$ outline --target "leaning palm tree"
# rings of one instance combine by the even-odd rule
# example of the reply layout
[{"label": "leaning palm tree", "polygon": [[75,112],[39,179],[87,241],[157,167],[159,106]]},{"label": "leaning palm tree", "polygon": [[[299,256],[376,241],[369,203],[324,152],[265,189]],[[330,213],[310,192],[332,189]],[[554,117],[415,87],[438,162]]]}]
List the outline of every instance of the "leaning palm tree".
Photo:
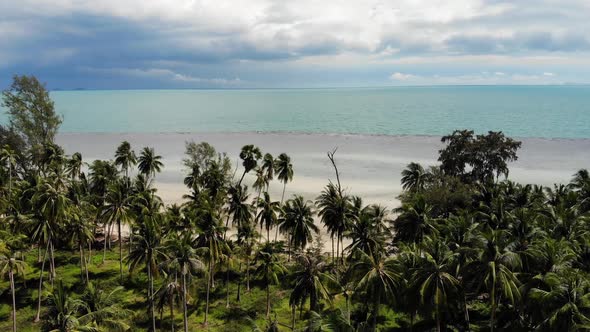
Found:
[{"label": "leaning palm tree", "polygon": [[7,247],[5,242],[0,242],[0,276],[5,277],[3,276],[8,275],[10,284],[10,289],[12,297],[12,309],[13,332],[17,331],[16,318],[16,311],[15,288],[15,275],[24,275],[24,271],[26,267],[26,262],[16,255],[11,249]]},{"label": "leaning palm tree", "polygon": [[262,159],[262,154],[259,148],[253,145],[246,145],[243,146],[239,155],[240,159],[242,159],[242,164],[244,168],[244,171],[239,181],[238,180],[238,185],[240,185],[245,175],[252,170],[256,168],[258,160]]},{"label": "leaning palm tree", "polygon": [[83,161],[82,156],[79,152],[75,152],[67,162],[66,167],[66,171],[70,176],[73,181],[80,178],[80,177],[82,173],[82,169],[85,164]]},{"label": "leaning palm tree", "polygon": [[125,177],[129,178],[129,172],[130,168],[134,166],[138,162],[134,151],[131,147],[130,143],[127,141],[123,141],[117,148],[115,155],[115,165],[119,166],[125,173]]},{"label": "leaning palm tree", "polygon": [[204,265],[197,253],[195,240],[189,231],[181,235],[174,235],[165,241],[165,247],[168,254],[168,260],[163,264],[166,266],[180,273],[181,298],[183,306],[183,319],[184,331],[188,332],[187,289],[188,278],[192,275],[200,271],[204,271]]},{"label": "leaning palm tree", "polygon": [[428,180],[429,175],[419,163],[411,162],[402,172],[401,184],[403,189],[413,193],[423,190],[425,185]]},{"label": "leaning palm tree", "polygon": [[263,251],[259,251],[257,255],[256,260],[261,262],[256,270],[256,274],[260,279],[265,286],[266,292],[266,317],[268,318],[270,315],[271,306],[270,295],[270,285],[279,283],[278,277],[286,272],[285,267],[281,263],[278,256],[272,252]]},{"label": "leaning palm tree", "polygon": [[[314,213],[311,207],[311,201],[305,199],[301,196],[297,195],[292,199],[288,200],[285,205],[282,212],[282,216],[279,228],[283,234],[287,234],[289,247],[292,247],[294,250],[303,249],[313,240],[313,233],[317,234],[319,232],[319,228],[314,223],[313,217]],[[289,251],[289,258],[290,256],[290,249]]]},{"label": "leaning palm tree", "polygon": [[163,163],[161,161],[162,157],[156,154],[153,148],[144,147],[138,159],[138,168],[139,172],[145,176],[147,180],[153,179],[156,173],[159,173],[163,167]]},{"label": "leaning palm tree", "polygon": [[285,153],[281,153],[277,158],[274,165],[276,174],[279,181],[283,182],[283,189],[281,199],[281,204],[283,203],[286,186],[288,182],[292,181],[294,173],[293,170],[293,166],[291,162],[291,158]]}]

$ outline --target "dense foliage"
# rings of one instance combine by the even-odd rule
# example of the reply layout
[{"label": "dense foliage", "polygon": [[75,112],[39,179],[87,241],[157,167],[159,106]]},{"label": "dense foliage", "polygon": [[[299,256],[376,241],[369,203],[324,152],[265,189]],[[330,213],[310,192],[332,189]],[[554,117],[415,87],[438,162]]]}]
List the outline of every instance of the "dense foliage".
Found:
[{"label": "dense foliage", "polygon": [[[68,157],[53,141],[54,133],[16,130],[17,122],[53,127],[58,119],[50,115],[51,124],[38,124],[28,108],[40,103],[49,108],[43,86],[18,78],[11,91],[26,83],[29,94],[5,92],[5,104],[18,105],[19,113],[7,135],[0,135],[2,145],[0,169],[0,275],[2,328],[55,331],[196,330],[228,331],[279,330],[313,331],[536,330],[567,331],[586,330],[590,322],[590,238],[588,222],[590,207],[590,174],[585,170],[578,171],[569,184],[550,187],[517,184],[497,177],[508,174],[508,162],[515,160],[519,143],[497,132],[474,136],[472,131],[459,131],[443,138],[446,147],[440,151],[440,165],[427,168],[412,162],[402,173],[401,205],[393,210],[368,203],[344,189],[338,172],[335,151],[327,154],[337,175],[313,201],[298,195],[278,198],[269,194],[270,181],[278,181],[284,189],[294,177],[292,161],[285,153],[276,158],[252,145],[243,146],[241,170],[233,170],[228,158],[206,143],[187,142],[186,171],[187,192],[183,205],[164,205],[152,183],[164,166],[161,156],[147,146],[137,155],[127,141],[117,147],[112,160],[96,160],[87,165],[78,152]],[[326,251],[319,231],[324,230],[332,244]],[[24,104],[16,99],[30,96],[36,96]]]}]

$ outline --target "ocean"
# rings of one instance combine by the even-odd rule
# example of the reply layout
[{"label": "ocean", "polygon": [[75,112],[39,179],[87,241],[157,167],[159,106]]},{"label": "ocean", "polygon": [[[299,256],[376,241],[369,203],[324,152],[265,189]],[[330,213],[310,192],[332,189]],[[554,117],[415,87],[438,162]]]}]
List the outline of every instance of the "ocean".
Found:
[{"label": "ocean", "polygon": [[[65,117],[60,132],[65,133],[215,133],[278,132],[327,134],[414,135],[440,136],[457,129],[468,128],[476,131],[501,130],[510,136],[526,138],[590,138],[590,86],[439,86],[433,87],[336,88],[330,89],[267,89],[245,90],[140,90],[56,91],[50,92],[57,111]],[[0,122],[6,123],[5,111],[0,113]]]}]

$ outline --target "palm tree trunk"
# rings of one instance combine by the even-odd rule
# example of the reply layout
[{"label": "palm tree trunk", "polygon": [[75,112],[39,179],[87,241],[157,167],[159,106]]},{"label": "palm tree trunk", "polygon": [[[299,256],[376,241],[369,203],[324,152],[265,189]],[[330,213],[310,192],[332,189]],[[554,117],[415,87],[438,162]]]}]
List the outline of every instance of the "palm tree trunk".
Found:
[{"label": "palm tree trunk", "polygon": [[470,331],[470,321],[468,309],[467,304],[466,296],[464,290],[463,293],[464,311],[464,315],[466,323],[466,331]]},{"label": "palm tree trunk", "polygon": [[249,255],[247,255],[246,264],[246,284],[247,292],[250,292],[250,267],[249,262],[250,264]]},{"label": "palm tree trunk", "polygon": [[182,292],[183,310],[183,316],[184,332],[188,332],[188,322],[187,313],[186,288],[186,275],[184,272],[182,275],[182,286],[183,294]]},{"label": "palm tree trunk", "polygon": [[148,294],[149,300],[150,311],[152,326],[152,331],[154,332],[156,331],[155,322],[155,318],[153,298],[153,278],[151,270],[151,267],[148,262],[148,272],[149,290]]},{"label": "palm tree trunk", "polygon": [[334,265],[335,261],[335,253],[334,238],[332,234],[331,236],[332,252],[332,262]]},{"label": "palm tree trunk", "polygon": [[494,325],[496,307],[495,294],[495,282],[493,282],[492,287],[490,298],[491,298],[491,309],[490,328],[490,332],[493,332],[495,323]]},{"label": "palm tree trunk", "polygon": [[45,262],[47,258],[47,254],[49,250],[49,240],[43,257],[39,280],[38,295],[38,303],[36,316],[34,320],[34,322],[38,322],[40,319],[41,303],[42,289],[43,275],[45,264]]},{"label": "palm tree trunk", "polygon": [[377,296],[374,310],[373,315],[373,330],[376,331],[377,320],[378,312],[379,314],[380,300],[380,293],[378,293]]},{"label": "palm tree trunk", "polygon": [[340,244],[339,237],[341,236],[337,235],[336,244],[336,252],[337,258],[336,256],[338,263],[339,261],[339,256],[338,258],[340,251]]},{"label": "palm tree trunk", "polygon": [[286,184],[287,182],[285,180],[283,189],[282,193],[281,202],[281,207],[284,200],[284,196],[285,194]]},{"label": "palm tree trunk", "polygon": [[242,263],[241,258],[239,262],[238,273],[238,278],[237,291],[237,295],[236,299],[237,303],[240,303],[241,297],[241,290],[242,276],[242,272],[241,267],[242,269]]},{"label": "palm tree trunk", "polygon": [[109,226],[105,224],[104,240],[103,249],[103,254],[102,263],[103,265],[106,259],[107,240],[108,235],[110,231],[110,226]]},{"label": "palm tree trunk", "polygon": [[85,259],[83,255],[83,247],[81,243],[79,245],[80,263],[80,276],[83,283],[86,283],[84,275],[84,271]]},{"label": "palm tree trunk", "polygon": [[229,263],[227,268],[226,275],[226,308],[229,308],[230,304],[229,297],[230,292],[229,291],[230,286],[229,283]]},{"label": "palm tree trunk", "polygon": [[122,264],[122,247],[121,228],[121,222],[119,219],[118,224],[118,237],[119,245],[120,271],[120,283],[124,282],[123,281]]},{"label": "palm tree trunk", "polygon": [[14,274],[11,266],[9,273],[9,276],[10,282],[12,297],[12,308],[13,306],[12,314],[13,328],[13,332],[17,332],[16,323],[16,310],[15,291]]},{"label": "palm tree trunk", "polygon": [[238,183],[238,186],[240,186],[244,177],[246,173],[246,171],[244,171]]},{"label": "palm tree trunk", "polygon": [[207,277],[207,282],[206,301],[206,307],[204,319],[204,324],[207,325],[208,321],[209,304],[209,300],[211,284],[212,264],[212,259],[210,259],[209,262],[209,274]]},{"label": "palm tree trunk", "polygon": [[171,327],[171,331],[174,332],[174,312],[173,307],[174,309],[173,302],[173,296],[171,296],[170,299],[169,303],[170,307],[170,315]]},{"label": "palm tree trunk", "polygon": [[266,289],[266,296],[267,300],[266,309],[266,317],[268,320],[268,318],[270,314],[270,282],[267,282]]},{"label": "palm tree trunk", "polygon": [[292,307],[292,323],[291,328],[294,332],[295,328],[296,314],[296,307],[294,304]]},{"label": "palm tree trunk", "polygon": [[52,277],[51,279],[53,285],[53,280],[56,276],[55,266],[54,253],[54,246],[52,241],[52,237],[49,238],[50,248],[50,254],[52,273]]},{"label": "palm tree trunk", "polygon": [[84,246],[81,247],[82,252],[82,256],[84,261],[84,268],[85,272],[86,284],[89,282],[89,278],[88,263],[89,260],[87,261],[84,249]]},{"label": "palm tree trunk", "polygon": [[436,316],[437,332],[441,332],[441,325],[440,310],[438,302],[436,305]]}]

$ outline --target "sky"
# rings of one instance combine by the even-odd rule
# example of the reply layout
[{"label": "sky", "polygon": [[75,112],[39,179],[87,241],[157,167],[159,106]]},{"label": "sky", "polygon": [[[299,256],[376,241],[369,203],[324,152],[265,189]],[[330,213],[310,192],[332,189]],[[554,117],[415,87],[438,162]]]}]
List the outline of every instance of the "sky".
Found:
[{"label": "sky", "polygon": [[0,88],[8,86],[14,74],[34,74],[53,89],[267,88],[412,85],[563,84],[589,84],[590,77],[590,0],[396,0],[388,1],[366,0],[296,0],[91,0],[0,0]]}]

